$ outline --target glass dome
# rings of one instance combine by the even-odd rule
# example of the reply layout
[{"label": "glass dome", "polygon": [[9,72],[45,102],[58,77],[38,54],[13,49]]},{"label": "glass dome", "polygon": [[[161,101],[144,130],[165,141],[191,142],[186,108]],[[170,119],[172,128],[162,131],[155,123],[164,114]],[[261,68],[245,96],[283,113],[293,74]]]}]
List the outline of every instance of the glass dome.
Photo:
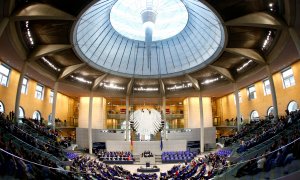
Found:
[{"label": "glass dome", "polygon": [[143,26],[140,9],[143,9],[137,4],[142,0],[111,0],[101,1],[95,0],[87,7],[81,13],[72,30],[73,34],[72,42],[75,53],[84,61],[91,66],[103,72],[128,77],[146,78],[173,77],[196,71],[206,66],[217,58],[222,53],[226,40],[226,36],[222,21],[216,13],[205,1],[193,0],[160,0],[159,5],[155,6],[154,10],[156,14],[155,25],[149,45],[145,39],[145,33]]}]

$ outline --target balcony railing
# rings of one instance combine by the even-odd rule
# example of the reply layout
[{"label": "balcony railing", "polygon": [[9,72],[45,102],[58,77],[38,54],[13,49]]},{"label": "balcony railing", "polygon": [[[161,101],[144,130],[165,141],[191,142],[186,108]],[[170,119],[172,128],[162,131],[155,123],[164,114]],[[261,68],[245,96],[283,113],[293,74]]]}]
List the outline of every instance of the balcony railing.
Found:
[{"label": "balcony railing", "polygon": [[[107,119],[121,119],[125,120],[126,118],[126,114],[107,114]],[[166,117],[168,120],[173,119],[183,119],[184,117],[184,115],[182,114],[166,114]]]}]

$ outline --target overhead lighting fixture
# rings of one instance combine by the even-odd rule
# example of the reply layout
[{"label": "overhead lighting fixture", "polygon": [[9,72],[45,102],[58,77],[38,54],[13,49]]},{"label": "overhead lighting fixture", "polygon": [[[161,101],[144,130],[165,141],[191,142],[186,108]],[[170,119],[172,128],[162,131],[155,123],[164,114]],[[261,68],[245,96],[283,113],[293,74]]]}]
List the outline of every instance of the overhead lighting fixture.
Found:
[{"label": "overhead lighting fixture", "polygon": [[82,77],[75,76],[71,75],[71,79],[72,78],[80,82],[88,84],[92,84],[92,81],[87,80]]},{"label": "overhead lighting fixture", "polygon": [[269,3],[269,9],[270,11],[274,11],[274,3]]},{"label": "overhead lighting fixture", "polygon": [[267,36],[263,43],[262,48],[260,49],[264,50],[268,49],[266,48],[270,46],[270,42],[273,40],[272,37],[272,31],[269,31]]},{"label": "overhead lighting fixture", "polygon": [[108,83],[110,84],[104,83],[100,83],[100,87],[103,87],[109,89],[124,90],[125,88],[126,87],[119,86],[113,83]]},{"label": "overhead lighting fixture", "polygon": [[224,78],[222,75],[219,77],[211,79],[207,79],[201,83],[203,85],[207,85],[217,81]]},{"label": "overhead lighting fixture", "polygon": [[29,27],[29,21],[25,21],[26,35],[29,42],[32,46],[34,45],[34,41],[30,30]]},{"label": "overhead lighting fixture", "polygon": [[57,67],[53,64],[47,59],[44,57],[40,58],[49,66],[54,70],[60,72],[61,70],[61,69]]},{"label": "overhead lighting fixture", "polygon": [[184,89],[192,87],[192,83],[187,83],[180,85],[176,85],[169,87],[167,87],[167,90],[173,90]]},{"label": "overhead lighting fixture", "polygon": [[242,71],[244,69],[248,66],[249,66],[249,64],[253,62],[253,60],[249,60],[241,66],[236,69],[238,73],[239,72]]},{"label": "overhead lighting fixture", "polygon": [[160,90],[157,88],[147,87],[148,88],[141,87],[135,87],[134,89],[135,91],[139,91],[152,92]]}]

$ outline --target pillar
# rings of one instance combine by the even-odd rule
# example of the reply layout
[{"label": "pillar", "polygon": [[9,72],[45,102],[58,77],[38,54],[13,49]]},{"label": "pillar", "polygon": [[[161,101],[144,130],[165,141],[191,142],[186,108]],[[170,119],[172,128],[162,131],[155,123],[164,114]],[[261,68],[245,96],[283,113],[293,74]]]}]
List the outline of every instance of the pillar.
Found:
[{"label": "pillar", "polygon": [[167,140],[167,131],[166,127],[167,123],[166,112],[166,98],[164,95],[162,98],[162,105],[163,119],[165,122],[164,128],[163,131],[163,139],[166,140]]},{"label": "pillar", "polygon": [[271,93],[273,106],[274,110],[274,119],[277,120],[278,120],[278,111],[277,100],[275,87],[273,77],[273,75],[270,68],[270,65],[266,65],[266,68],[268,77],[270,84]]},{"label": "pillar", "polygon": [[200,150],[202,154],[204,151],[204,120],[203,107],[203,103],[201,90],[199,90],[199,100],[200,116]]},{"label": "pillar", "polygon": [[129,117],[130,119],[129,115],[130,116],[129,112],[130,114],[129,107],[129,97],[127,94],[126,99],[126,131],[125,129],[126,136],[125,140],[128,141],[129,141],[129,132],[130,134],[129,129]]},{"label": "pillar", "polygon": [[52,125],[52,129],[55,130],[56,122],[55,123],[56,112],[56,108],[57,96],[58,82],[56,81],[54,85],[53,94],[52,109],[51,117]]},{"label": "pillar", "polygon": [[236,105],[236,109],[237,125],[237,130],[240,131],[241,121],[241,114],[240,109],[239,94],[239,90],[237,86],[237,83],[234,83],[234,93]]},{"label": "pillar", "polygon": [[23,81],[25,74],[27,70],[28,62],[25,61],[22,67],[21,73],[19,78],[17,90],[15,104],[15,116],[14,120],[16,124],[19,117],[19,108],[20,104],[21,92]]},{"label": "pillar", "polygon": [[92,120],[93,104],[93,94],[91,91],[89,101],[89,108],[88,123],[88,138],[89,150],[89,154],[92,154],[93,143],[92,140]]}]

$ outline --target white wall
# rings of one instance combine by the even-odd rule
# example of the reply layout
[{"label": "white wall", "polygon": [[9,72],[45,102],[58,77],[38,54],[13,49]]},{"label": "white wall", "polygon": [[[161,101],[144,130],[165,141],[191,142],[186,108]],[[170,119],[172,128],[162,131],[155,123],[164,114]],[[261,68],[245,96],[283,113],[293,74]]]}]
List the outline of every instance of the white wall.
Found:
[{"label": "white wall", "polygon": [[[105,115],[106,103],[106,99],[102,97],[94,97],[93,99],[93,103],[92,122],[92,128],[95,129],[101,129],[105,128],[106,114]],[[79,110],[78,127],[81,128],[88,128],[88,124],[89,104],[89,97],[81,97],[80,100]]]},{"label": "white wall", "polygon": [[[189,97],[184,100],[184,108],[186,123],[185,121],[186,128],[200,128],[200,114],[199,101],[199,97]],[[203,104],[204,122],[204,127],[213,127],[212,113],[211,98],[207,97],[203,97],[202,100],[203,100]]]}]

